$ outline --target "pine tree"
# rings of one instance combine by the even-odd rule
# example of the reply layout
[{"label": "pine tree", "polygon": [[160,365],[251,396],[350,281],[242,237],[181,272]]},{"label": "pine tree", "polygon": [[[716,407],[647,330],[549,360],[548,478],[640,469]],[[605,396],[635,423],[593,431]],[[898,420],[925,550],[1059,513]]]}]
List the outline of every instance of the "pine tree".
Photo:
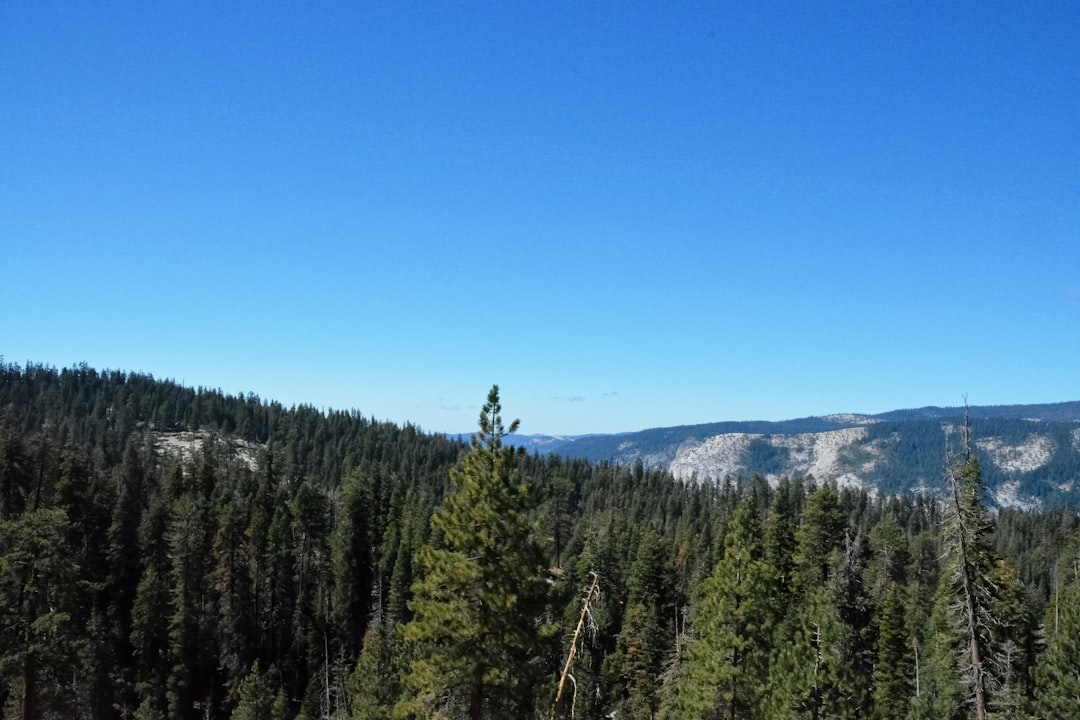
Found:
[{"label": "pine tree", "polygon": [[862,718],[868,713],[871,703],[871,677],[865,670],[874,663],[874,645],[873,608],[863,580],[867,562],[867,546],[862,536],[847,536],[832,584],[835,602],[843,628],[841,651],[846,717]]},{"label": "pine tree", "polygon": [[135,704],[134,681],[131,664],[134,648],[131,643],[131,622],[140,573],[138,529],[146,482],[145,471],[134,442],[129,442],[125,450],[122,463],[115,474],[117,490],[109,527],[106,532],[106,554],[108,569],[104,590],[111,653],[122,660],[113,663],[111,668],[116,686],[117,700],[122,707]]},{"label": "pine tree", "polygon": [[964,717],[965,689],[961,680],[958,621],[959,611],[954,593],[949,583],[941,582],[936,592],[924,642],[920,645],[919,689],[912,716],[921,720],[960,720]]},{"label": "pine tree", "polygon": [[359,654],[360,644],[365,632],[372,589],[373,566],[369,520],[373,501],[370,485],[355,471],[347,477],[343,484],[337,519],[331,540],[331,565],[334,583],[332,598],[332,617],[338,642],[345,655],[355,657]]},{"label": "pine tree", "polygon": [[135,663],[136,678],[135,689],[139,705],[137,716],[142,720],[154,720],[164,717],[166,705],[166,685],[168,670],[169,626],[163,619],[169,615],[169,578],[170,574],[166,531],[169,521],[169,510],[166,490],[156,493],[142,518],[139,529],[139,553],[143,563],[142,572],[137,585],[131,616],[131,641]]},{"label": "pine tree", "polygon": [[769,688],[766,717],[776,720],[817,719],[847,717],[844,712],[848,705],[844,692],[844,660],[842,652],[844,630],[828,587],[820,586],[808,589],[793,615],[789,617],[777,638],[769,674]]},{"label": "pine tree", "polygon": [[911,645],[904,612],[905,599],[902,586],[895,582],[890,582],[877,616],[878,629],[877,654],[873,672],[873,717],[877,720],[904,720],[909,712],[913,695],[913,681],[914,671]]},{"label": "pine tree", "polygon": [[972,452],[969,428],[966,422],[963,428],[964,457],[950,464],[948,470],[948,496],[942,529],[942,538],[945,551],[927,639],[927,658],[924,689],[916,703],[916,715],[946,719],[971,716],[978,720],[985,720],[994,709],[995,700],[1009,701],[1005,694],[996,699],[992,692],[1000,687],[1002,676],[994,641],[1003,627],[994,607],[999,590],[989,536],[992,524],[982,498],[983,490],[980,464]]},{"label": "pine tree", "polygon": [[172,717],[183,717],[187,709],[195,705],[212,707],[215,702],[215,675],[218,665],[212,634],[213,608],[208,568],[212,551],[211,520],[206,502],[196,495],[185,493],[173,505],[168,538],[171,559],[169,601],[171,615],[168,619],[169,655],[172,662],[167,681],[169,712]]},{"label": "pine tree", "polygon": [[994,595],[991,601],[990,613],[994,623],[992,666],[995,685],[990,708],[994,717],[1020,717],[1027,706],[1032,690],[1031,677],[1037,644],[1036,636],[1038,632],[1028,604],[1028,599],[1016,569],[1003,560],[997,560],[990,575]]},{"label": "pine tree", "polygon": [[858,717],[867,711],[866,688],[859,675],[866,650],[863,638],[866,622],[865,600],[860,583],[863,569],[861,543],[845,537],[846,524],[839,496],[834,486],[825,484],[809,494],[801,524],[795,535],[796,547],[792,572],[792,610],[779,625],[773,639],[773,656],[769,671],[768,705],[771,718],[793,718]]},{"label": "pine tree", "polygon": [[329,633],[332,580],[330,557],[331,503],[326,493],[311,480],[305,480],[300,485],[290,506],[291,516],[292,550],[294,555],[293,584],[295,591],[292,621],[295,648],[297,653],[296,685],[304,685],[301,709],[309,716],[328,713],[337,706],[344,691],[341,683],[331,682],[332,660],[337,654],[331,652]]},{"label": "pine tree", "polygon": [[835,558],[834,553],[838,551],[844,540],[846,528],[845,518],[835,486],[826,484],[810,493],[800,525],[795,535],[796,549],[794,557],[793,584],[797,595],[822,586],[828,581]]},{"label": "pine tree", "polygon": [[773,496],[764,526],[764,557],[775,576],[773,594],[777,609],[785,605],[791,591],[794,562],[793,554],[795,543],[796,523],[795,510],[791,497],[791,482],[785,478],[779,484]]},{"label": "pine tree", "polygon": [[349,720],[390,720],[392,708],[402,692],[402,641],[398,629],[384,617],[376,616],[369,624],[363,640],[363,646],[355,668],[349,679],[352,712]]},{"label": "pine tree", "polygon": [[882,720],[904,720],[910,711],[915,692],[915,673],[914,654],[908,618],[907,571],[911,558],[909,544],[895,513],[890,510],[885,513],[869,533],[871,556],[865,574],[865,584],[871,596],[879,599],[873,617],[874,633],[877,639],[876,661],[873,665],[872,686],[873,717]]},{"label": "pine tree", "polygon": [[760,709],[767,679],[772,613],[770,605],[770,589],[776,578],[774,571],[763,559],[761,529],[753,507],[745,501],[740,505],[725,534],[725,553],[712,574],[702,585],[701,598],[694,606],[691,617],[695,639],[689,644],[673,692],[665,698],[660,717],[691,720],[713,718],[731,720],[762,717]]},{"label": "pine tree", "polygon": [[230,699],[235,702],[239,683],[257,655],[255,621],[252,611],[254,604],[254,592],[250,569],[253,564],[252,559],[256,552],[251,546],[245,532],[246,509],[243,501],[236,496],[223,499],[219,505],[217,529],[213,544],[214,567],[212,571],[212,582],[217,601],[216,632],[220,649],[220,662],[228,680]]},{"label": "pine tree", "polygon": [[256,661],[248,675],[241,679],[238,684],[238,703],[231,716],[231,720],[286,720],[286,703],[284,694],[280,688],[275,692],[268,681],[267,677],[260,672],[259,665]]},{"label": "pine tree", "polygon": [[471,450],[451,473],[451,489],[431,519],[433,539],[416,553],[422,576],[414,585],[410,608],[415,616],[401,631],[414,657],[407,677],[409,697],[394,710],[398,717],[456,718],[521,717],[527,714],[538,668],[531,661],[540,655],[544,634],[541,621],[545,596],[545,550],[540,541],[536,523],[530,516],[537,506],[536,494],[516,469],[521,456],[503,445],[503,437],[519,427],[516,419],[508,428],[503,425],[498,387],[494,385],[480,414],[480,431],[471,438]]},{"label": "pine tree", "polygon": [[870,531],[869,538],[872,557],[868,565],[866,583],[874,597],[884,597],[892,583],[904,585],[907,579],[907,567],[911,559],[908,543],[903,530],[893,513],[887,512]]},{"label": "pine tree", "polygon": [[[622,563],[623,539],[616,531],[616,524],[610,515],[585,532],[583,546],[574,563],[572,576],[579,579],[598,577],[601,590],[591,601],[579,653],[575,661],[573,671],[573,690],[570,694],[570,711],[576,710],[578,715],[591,718],[607,715],[622,690],[622,679],[612,677],[610,658],[615,655],[616,637],[622,624],[625,608],[625,586]],[[563,623],[566,628],[574,627],[580,618],[582,599],[576,596],[566,610]]]},{"label": "pine tree", "polygon": [[33,480],[33,469],[26,444],[15,429],[16,415],[13,407],[9,406],[0,413],[0,519],[16,517],[24,510]]},{"label": "pine tree", "polygon": [[981,470],[977,459],[969,451],[966,457],[950,469],[951,501],[943,530],[944,538],[947,544],[947,555],[941,580],[946,585],[946,599],[951,598],[956,609],[953,619],[961,680],[966,689],[966,697],[973,709],[976,720],[985,720],[990,704],[991,636],[997,624],[990,612],[995,591],[991,576],[993,563],[988,537],[991,527],[990,519],[982,502]]},{"label": "pine tree", "polygon": [[1040,658],[1035,668],[1035,717],[1041,720],[1052,720],[1075,716],[1080,705],[1080,580],[1073,580],[1051,600],[1051,605],[1046,609],[1048,613],[1046,651]]},{"label": "pine tree", "polygon": [[78,672],[83,668],[73,667],[78,633],[71,623],[76,600],[73,595],[80,572],[65,538],[70,526],[62,509],[49,508],[30,511],[10,520],[0,520],[0,711],[5,703],[14,706],[5,717],[33,718],[75,716],[74,708],[64,695],[67,688],[60,678],[71,672]]},{"label": "pine tree", "polygon": [[666,546],[653,529],[648,528],[642,535],[632,564],[628,572],[626,610],[621,631],[618,636],[616,653],[609,658],[609,675],[617,676],[616,681],[624,688],[624,696],[619,704],[617,715],[635,720],[652,718],[656,712],[659,698],[657,690],[664,661],[673,642],[672,625],[675,607],[671,597],[673,579]]}]

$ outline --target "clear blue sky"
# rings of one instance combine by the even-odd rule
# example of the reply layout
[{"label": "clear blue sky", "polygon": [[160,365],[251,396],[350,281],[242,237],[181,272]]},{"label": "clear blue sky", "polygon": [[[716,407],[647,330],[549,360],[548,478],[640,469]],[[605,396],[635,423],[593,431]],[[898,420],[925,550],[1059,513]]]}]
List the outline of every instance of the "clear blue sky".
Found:
[{"label": "clear blue sky", "polygon": [[505,409],[529,433],[611,432],[722,420],[772,419],[939,404],[1049,402],[1080,399],[1080,3],[974,2],[733,3],[11,2],[0,4],[0,350],[7,362],[123,369],[280,401],[346,409],[435,431],[471,431],[488,387],[499,382]]}]

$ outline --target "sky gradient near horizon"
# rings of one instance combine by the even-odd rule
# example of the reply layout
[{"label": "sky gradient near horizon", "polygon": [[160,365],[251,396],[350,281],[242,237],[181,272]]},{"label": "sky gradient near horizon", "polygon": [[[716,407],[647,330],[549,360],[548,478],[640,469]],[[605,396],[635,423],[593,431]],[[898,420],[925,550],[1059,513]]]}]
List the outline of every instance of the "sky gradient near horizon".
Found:
[{"label": "sky gradient near horizon", "polygon": [[777,419],[933,405],[1057,402],[1080,398],[1080,3],[944,3],[490,3],[4,3],[0,9],[0,353],[7,362],[122,369],[284,402],[347,409],[433,431],[470,432],[490,385],[499,383],[506,416],[521,418],[524,433],[581,434],[728,420]]}]

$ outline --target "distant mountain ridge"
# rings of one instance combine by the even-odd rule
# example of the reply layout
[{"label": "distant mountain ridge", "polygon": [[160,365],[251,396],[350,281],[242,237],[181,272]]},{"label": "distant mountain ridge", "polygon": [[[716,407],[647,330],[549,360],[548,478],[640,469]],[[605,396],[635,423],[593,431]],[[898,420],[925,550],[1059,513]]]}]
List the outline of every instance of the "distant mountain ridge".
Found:
[{"label": "distant mountain ridge", "polygon": [[666,469],[679,479],[715,480],[759,474],[768,478],[812,474],[816,478],[890,494],[942,490],[947,455],[962,452],[959,430],[966,414],[970,421],[975,452],[981,462],[991,501],[1002,506],[1037,507],[1067,505],[1080,508],[1080,434],[1080,401],[1049,404],[955,407],[928,407],[896,410],[874,415],[840,414],[783,421],[734,421],[651,429],[620,434],[573,436],[511,436],[508,441],[532,451],[586,459],[595,462],[608,460],[626,464],[642,461],[646,466]]}]

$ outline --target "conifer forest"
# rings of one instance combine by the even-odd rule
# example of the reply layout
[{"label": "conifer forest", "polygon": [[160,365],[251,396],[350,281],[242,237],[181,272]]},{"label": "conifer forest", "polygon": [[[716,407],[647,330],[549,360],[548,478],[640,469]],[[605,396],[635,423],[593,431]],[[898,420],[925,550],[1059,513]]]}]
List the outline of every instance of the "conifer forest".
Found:
[{"label": "conifer forest", "polygon": [[327,411],[181,385],[140,373],[0,363],[0,710],[5,718],[360,720],[421,718],[740,719],[948,720],[1010,718],[1055,720],[1080,717],[1080,523],[1075,509],[992,510],[985,501],[979,462],[962,441],[941,459],[940,484],[931,494],[891,496],[820,483],[812,477],[731,477],[690,482],[648,467],[526,453],[503,439],[517,430],[512,401],[492,386],[470,441],[366,418],[357,412]]}]

